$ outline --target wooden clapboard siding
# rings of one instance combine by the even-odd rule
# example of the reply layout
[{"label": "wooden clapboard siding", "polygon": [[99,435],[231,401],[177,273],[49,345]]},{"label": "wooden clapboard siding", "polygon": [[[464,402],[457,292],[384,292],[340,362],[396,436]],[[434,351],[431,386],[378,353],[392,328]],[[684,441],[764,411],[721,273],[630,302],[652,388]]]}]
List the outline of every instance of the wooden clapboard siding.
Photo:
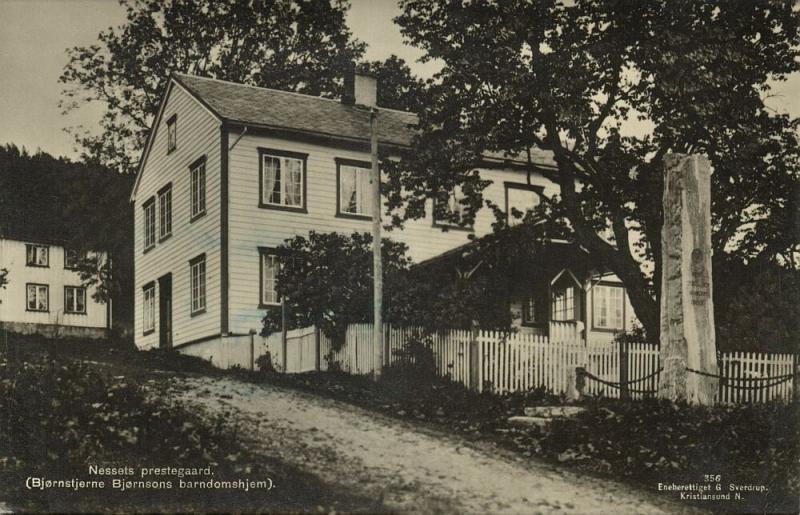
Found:
[{"label": "wooden clapboard siding", "polygon": [[[336,158],[370,161],[368,153],[250,134],[246,134],[237,142],[238,134],[230,134],[231,145],[236,142],[229,156],[230,208],[229,212],[230,242],[230,331],[237,333],[260,328],[264,311],[259,309],[259,260],[258,247],[274,247],[297,235],[307,235],[310,231],[351,233],[370,231],[371,221],[337,217]],[[307,154],[306,201],[306,213],[259,208],[259,147]],[[434,225],[429,214],[425,219],[410,222],[401,230],[385,232],[385,236],[409,244],[411,258],[418,262],[437,255],[467,242],[469,232],[461,230],[444,231]],[[485,193],[485,198],[505,207],[505,190],[504,181],[525,182],[527,176],[521,171],[493,169],[482,171],[483,177],[494,182]],[[479,235],[491,233],[494,214],[485,207],[478,215],[475,226],[475,232]],[[555,193],[555,187],[542,177],[534,174],[533,181],[545,187],[545,194]]]},{"label": "wooden clapboard siding", "polygon": [[[155,129],[153,143],[140,178],[135,200],[135,341],[138,348],[150,348],[158,345],[159,332],[158,309],[158,291],[156,291],[156,329],[151,335],[143,336],[143,293],[142,286],[168,273],[172,273],[173,321],[173,345],[220,333],[221,294],[220,281],[220,209],[221,203],[220,180],[220,122],[179,86],[173,85],[159,124]],[[163,242],[158,242],[158,203],[156,207],[156,246],[145,254],[143,243],[143,204],[155,195],[159,189],[172,182],[172,236]],[[190,165],[202,155],[206,155],[206,215],[190,223]],[[206,312],[198,316],[190,317],[190,283],[189,260],[203,253],[206,255]],[[167,154],[167,120],[177,113],[177,149]]]},{"label": "wooden clapboard siding", "polygon": [[[8,284],[0,290],[0,322],[13,322],[95,328],[106,328],[108,324],[107,315],[107,304],[95,302],[92,297],[96,292],[96,287],[92,286],[86,288],[86,314],[65,314],[65,286],[82,286],[83,282],[78,272],[64,268],[64,247],[57,245],[52,245],[36,241],[23,241],[0,238],[0,267],[8,270]],[[47,285],[49,293],[48,312],[27,311],[27,283]],[[26,243],[48,245],[48,267],[35,267],[26,265]]]}]

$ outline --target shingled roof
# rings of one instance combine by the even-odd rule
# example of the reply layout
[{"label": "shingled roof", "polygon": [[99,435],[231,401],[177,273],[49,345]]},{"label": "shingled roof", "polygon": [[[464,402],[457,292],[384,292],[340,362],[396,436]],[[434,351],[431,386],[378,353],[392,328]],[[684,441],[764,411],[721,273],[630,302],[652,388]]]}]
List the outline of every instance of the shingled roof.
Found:
[{"label": "shingled roof", "polygon": [[[369,122],[369,113],[366,109],[344,104],[335,100],[289,92],[234,83],[226,81],[176,73],[172,76],[219,117],[228,122],[292,130],[349,139],[368,141],[370,133]],[[378,126],[378,136],[379,142],[403,146],[409,146],[418,117],[413,113],[381,108]]]}]

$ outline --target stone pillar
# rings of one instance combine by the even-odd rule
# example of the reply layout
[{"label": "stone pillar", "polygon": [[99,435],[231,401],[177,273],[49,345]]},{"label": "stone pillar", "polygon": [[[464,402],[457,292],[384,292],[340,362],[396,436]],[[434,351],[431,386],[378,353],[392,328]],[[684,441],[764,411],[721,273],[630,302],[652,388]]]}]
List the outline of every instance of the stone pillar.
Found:
[{"label": "stone pillar", "polygon": [[712,404],[718,389],[718,380],[687,371],[688,368],[713,374],[718,374],[715,339],[711,270],[710,162],[702,156],[674,154],[665,156],[662,241],[662,264],[660,318],[661,365],[664,369],[660,376],[659,396],[677,401],[685,400],[693,404]]}]

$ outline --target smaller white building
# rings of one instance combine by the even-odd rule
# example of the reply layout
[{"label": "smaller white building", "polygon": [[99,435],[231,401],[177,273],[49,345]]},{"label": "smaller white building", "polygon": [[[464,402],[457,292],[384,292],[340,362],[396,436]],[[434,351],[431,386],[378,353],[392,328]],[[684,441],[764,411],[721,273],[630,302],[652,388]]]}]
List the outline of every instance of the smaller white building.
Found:
[{"label": "smaller white building", "polygon": [[4,288],[0,288],[0,327],[12,332],[56,336],[101,338],[107,336],[110,325],[110,304],[93,301],[94,287],[85,287],[76,268],[76,264],[83,256],[79,251],[58,245],[34,241],[0,238],[0,269],[8,270],[7,283]]}]

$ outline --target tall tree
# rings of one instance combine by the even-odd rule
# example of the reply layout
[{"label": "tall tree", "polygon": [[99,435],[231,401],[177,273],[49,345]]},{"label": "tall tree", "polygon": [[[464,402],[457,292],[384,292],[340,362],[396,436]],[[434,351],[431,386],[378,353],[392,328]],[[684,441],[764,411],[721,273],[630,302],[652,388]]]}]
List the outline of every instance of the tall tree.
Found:
[{"label": "tall tree", "polygon": [[[730,252],[749,260],[783,261],[797,266],[798,119],[772,112],[764,102],[772,83],[800,70],[800,24],[792,0],[751,1],[647,0],[504,1],[476,0],[403,0],[397,22],[407,40],[444,64],[431,89],[431,103],[420,115],[420,132],[413,148],[394,172],[390,205],[404,208],[405,217],[421,216],[425,198],[462,181],[468,184],[470,215],[480,204],[481,183],[472,172],[484,151],[499,151],[522,156],[533,146],[551,152],[557,168],[539,170],[560,187],[560,193],[543,204],[553,219],[566,220],[576,240],[625,282],[635,311],[651,339],[659,338],[659,280],[661,265],[660,232],[662,217],[662,158],[668,152],[705,153],[713,162],[712,191],[713,246],[715,253]],[[626,128],[633,121],[643,128],[637,135]]]},{"label": "tall tree", "polygon": [[342,86],[343,71],[363,54],[365,45],[353,38],[344,20],[350,4],[345,0],[270,1],[266,0],[223,2],[208,0],[120,0],[127,12],[127,20],[122,26],[101,32],[97,44],[69,49],[69,60],[59,80],[65,85],[61,108],[69,112],[87,103],[98,102],[106,108],[100,123],[101,133],[81,132],[81,127],[72,129],[86,159],[100,162],[123,172],[133,171],[171,71],[204,75],[236,82],[324,96],[337,96]]}]

